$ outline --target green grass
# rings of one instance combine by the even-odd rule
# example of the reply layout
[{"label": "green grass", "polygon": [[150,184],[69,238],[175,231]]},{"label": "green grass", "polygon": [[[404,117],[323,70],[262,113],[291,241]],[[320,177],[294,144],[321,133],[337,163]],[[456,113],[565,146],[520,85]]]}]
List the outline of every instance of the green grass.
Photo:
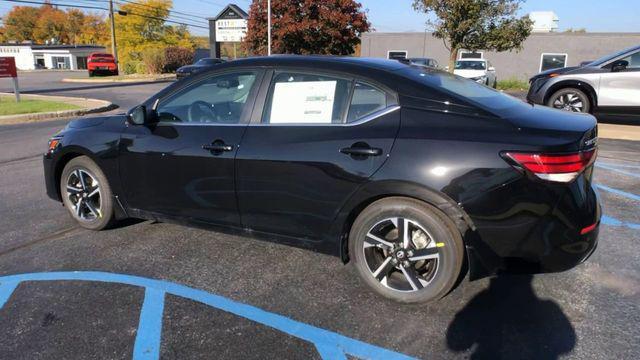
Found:
[{"label": "green grass", "polygon": [[26,114],[30,113],[49,112],[65,110],[69,110],[80,109],[80,107],[75,105],[52,101],[44,100],[36,100],[30,99],[28,100],[23,97],[19,103],[16,100],[14,96],[0,96],[0,116],[7,115]]},{"label": "green grass", "polygon": [[520,79],[514,78],[510,78],[512,79],[500,80],[498,81],[497,85],[497,89],[502,90],[528,90],[529,88],[529,83],[526,81]]}]

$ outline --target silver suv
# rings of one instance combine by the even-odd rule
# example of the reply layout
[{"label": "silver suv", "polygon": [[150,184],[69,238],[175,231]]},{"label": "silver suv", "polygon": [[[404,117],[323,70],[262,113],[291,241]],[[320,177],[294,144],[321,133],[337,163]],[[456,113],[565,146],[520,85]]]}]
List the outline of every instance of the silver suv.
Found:
[{"label": "silver suv", "polygon": [[527,99],[533,103],[545,105],[559,109],[576,112],[607,114],[627,116],[640,115],[640,45],[602,58],[580,67],[568,67],[546,71],[539,74],[530,79],[530,87]]}]

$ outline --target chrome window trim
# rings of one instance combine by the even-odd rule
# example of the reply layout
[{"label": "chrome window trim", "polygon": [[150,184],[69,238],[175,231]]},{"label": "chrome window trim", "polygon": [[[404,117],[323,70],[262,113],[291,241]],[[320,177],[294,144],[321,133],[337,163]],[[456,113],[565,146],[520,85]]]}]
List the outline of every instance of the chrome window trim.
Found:
[{"label": "chrome window trim", "polygon": [[276,124],[268,123],[252,123],[248,124],[244,123],[233,124],[215,123],[205,123],[173,122],[158,122],[156,126],[243,126],[272,126],[276,127],[291,126],[334,126],[341,127],[358,126],[394,112],[402,108],[398,105],[393,105],[391,106],[380,110],[370,114],[356,121],[349,123],[274,123]]}]

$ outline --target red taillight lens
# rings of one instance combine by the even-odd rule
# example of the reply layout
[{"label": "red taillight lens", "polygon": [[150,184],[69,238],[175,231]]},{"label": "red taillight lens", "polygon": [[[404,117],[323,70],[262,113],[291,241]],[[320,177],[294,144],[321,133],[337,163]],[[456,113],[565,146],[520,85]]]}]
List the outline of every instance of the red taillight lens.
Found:
[{"label": "red taillight lens", "polygon": [[514,152],[507,152],[505,155],[514,161],[523,168],[531,172],[538,177],[545,180],[561,182],[570,182],[595,161],[596,155],[596,149],[567,154],[520,153]]}]

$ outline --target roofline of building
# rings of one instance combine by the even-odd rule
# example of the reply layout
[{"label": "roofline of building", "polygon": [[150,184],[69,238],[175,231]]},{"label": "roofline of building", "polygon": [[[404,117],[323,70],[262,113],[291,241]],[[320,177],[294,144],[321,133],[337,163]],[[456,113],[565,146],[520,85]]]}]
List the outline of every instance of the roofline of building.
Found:
[{"label": "roofline of building", "polygon": [[56,45],[36,44],[32,44],[10,43],[0,43],[0,46],[31,47],[34,50],[38,50],[53,49],[51,50],[60,49],[102,49],[106,46],[94,45]]},{"label": "roofline of building", "polygon": [[239,5],[233,4],[229,4],[224,8],[214,17],[208,17],[207,20],[216,20],[222,16],[224,12],[226,12],[229,8],[235,11],[239,14],[245,19],[248,19],[248,13],[238,6]]}]

